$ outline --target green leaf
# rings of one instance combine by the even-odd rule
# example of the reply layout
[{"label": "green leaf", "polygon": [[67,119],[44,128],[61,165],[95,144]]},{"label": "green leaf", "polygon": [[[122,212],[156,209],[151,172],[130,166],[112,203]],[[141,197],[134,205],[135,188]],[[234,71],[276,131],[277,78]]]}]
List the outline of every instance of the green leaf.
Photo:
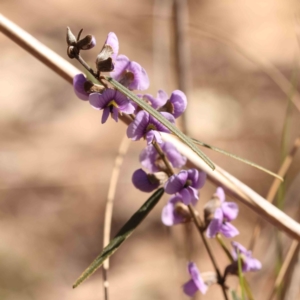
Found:
[{"label": "green leaf", "polygon": [[144,101],[138,97],[118,82],[110,77],[105,77],[107,81],[108,81],[118,90],[135,102],[143,109],[156,119],[167,128],[175,135],[193,150],[198,156],[202,158],[205,163],[214,171],[215,167],[211,160],[196,146],[195,145],[191,139],[184,134],[165,118],[157,111],[154,109]]},{"label": "green leaf", "polygon": [[207,148],[223,154],[240,161],[253,167],[258,169],[275,177],[283,181],[283,178],[277,174],[272,172],[257,164],[246,159],[240,157],[234,154],[228,152],[219,148],[208,144],[196,139],[192,138],[191,139],[194,143]]},{"label": "green leaf", "polygon": [[73,288],[75,288],[85,280],[97,270],[103,263],[106,259],[110,257],[133,232],[136,228],[144,219],[155,206],[158,202],[164,193],[164,189],[160,188],[151,195],[151,196],[129,220],[125,224],[111,241],[90,265],[82,274],[73,285]]}]

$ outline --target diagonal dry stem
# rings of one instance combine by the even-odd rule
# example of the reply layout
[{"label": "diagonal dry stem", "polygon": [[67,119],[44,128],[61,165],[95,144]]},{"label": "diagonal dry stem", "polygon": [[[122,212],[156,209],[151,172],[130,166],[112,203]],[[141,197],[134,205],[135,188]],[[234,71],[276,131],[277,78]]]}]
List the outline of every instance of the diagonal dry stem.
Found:
[{"label": "diagonal dry stem", "polygon": [[[267,221],[297,240],[300,241],[300,224],[272,205],[250,188],[238,180],[234,177],[217,166],[215,171],[210,170],[203,161],[186,146],[171,135],[163,135],[164,139],[171,142],[176,146],[180,153],[188,158],[188,164],[204,171],[208,174],[208,179],[217,185],[222,186],[234,197],[244,203]],[[0,14],[0,30],[10,38],[30,53],[31,53],[59,75],[64,78],[70,83],[72,83],[73,77],[81,72],[62,58],[56,59],[57,55],[16,25]],[[129,124],[131,120],[128,116],[120,116],[120,118],[124,123]],[[47,62],[51,60],[51,64]]]}]

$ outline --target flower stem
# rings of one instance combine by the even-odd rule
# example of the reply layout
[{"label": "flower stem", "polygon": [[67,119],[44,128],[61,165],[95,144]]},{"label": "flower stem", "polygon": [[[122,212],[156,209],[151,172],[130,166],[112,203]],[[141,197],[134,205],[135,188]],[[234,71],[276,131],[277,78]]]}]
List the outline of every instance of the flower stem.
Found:
[{"label": "flower stem", "polygon": [[234,261],[232,256],[223,240],[220,234],[217,234],[216,237],[217,240],[220,245],[224,251],[231,262],[233,262]]},{"label": "flower stem", "polygon": [[218,284],[221,286],[223,294],[225,300],[228,300],[228,297],[226,292],[226,288],[224,283],[224,279],[221,275],[220,271],[218,267],[214,256],[212,252],[204,235],[204,233],[202,229],[203,228],[202,221],[199,216],[197,216],[193,206],[189,205],[188,206],[189,210],[194,221],[196,227],[200,235],[204,245],[212,263],[218,278]]},{"label": "flower stem", "polygon": [[167,172],[169,177],[175,174],[175,173],[168,159],[163,151],[159,145],[154,139],[152,142],[152,143],[157,152],[162,160],[164,162],[167,169]]}]

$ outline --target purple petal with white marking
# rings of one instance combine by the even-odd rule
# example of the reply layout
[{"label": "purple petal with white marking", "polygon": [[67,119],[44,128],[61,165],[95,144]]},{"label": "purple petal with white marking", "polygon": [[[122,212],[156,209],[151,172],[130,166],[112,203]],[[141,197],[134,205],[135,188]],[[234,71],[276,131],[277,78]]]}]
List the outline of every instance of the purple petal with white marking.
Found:
[{"label": "purple petal with white marking", "polygon": [[137,62],[131,61],[127,68],[128,71],[132,73],[133,73],[134,77],[133,81],[126,87],[131,90],[138,90],[142,91],[148,89],[150,84],[148,76],[146,70],[140,66]]},{"label": "purple petal with white marking", "polygon": [[117,81],[121,81],[120,80],[124,74],[122,73],[125,73],[127,68],[130,63],[130,61],[128,57],[124,55],[118,55],[116,59],[115,60],[114,71],[110,73],[110,76]]}]

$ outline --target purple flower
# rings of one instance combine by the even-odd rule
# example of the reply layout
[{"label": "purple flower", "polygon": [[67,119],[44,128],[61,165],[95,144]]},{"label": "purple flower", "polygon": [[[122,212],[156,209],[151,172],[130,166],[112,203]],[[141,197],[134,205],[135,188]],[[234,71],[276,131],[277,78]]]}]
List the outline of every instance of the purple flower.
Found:
[{"label": "purple flower", "polygon": [[170,198],[168,202],[164,207],[162,211],[162,216],[161,216],[163,224],[167,226],[171,226],[177,224],[182,223],[187,219],[181,213],[180,215],[176,209],[176,204],[182,202],[182,197],[179,195],[175,195]]},{"label": "purple flower", "polygon": [[203,280],[199,271],[195,263],[191,262],[188,265],[188,271],[191,277],[191,279],[183,285],[183,290],[185,294],[191,297],[199,290],[202,294],[205,294],[208,288],[208,287]]},{"label": "purple flower", "polygon": [[106,89],[103,94],[95,93],[91,93],[89,96],[89,102],[95,109],[99,110],[103,109],[102,124],[105,123],[110,113],[111,113],[113,119],[117,122],[118,120],[118,116],[119,112],[128,114],[132,114],[135,109],[134,107],[125,95],[116,90],[110,89]]},{"label": "purple flower", "polygon": [[236,263],[237,263],[238,259],[238,254],[239,252],[242,262],[242,271],[244,272],[255,271],[260,270],[262,266],[260,261],[252,257],[252,252],[249,250],[248,250],[243,246],[237,242],[232,241],[233,250],[232,255]]},{"label": "purple flower", "polygon": [[[162,142],[159,132],[165,132],[169,133],[170,131],[158,121],[154,118],[148,113],[144,111],[140,111],[136,116],[134,121],[128,126],[127,131],[127,136],[133,140],[138,140],[145,137],[149,145],[154,139],[159,143],[163,143]],[[172,123],[175,123],[174,117],[168,113],[161,113],[164,117]]]},{"label": "purple flower", "polygon": [[81,73],[76,75],[75,75],[73,79],[73,85],[74,91],[78,98],[85,101],[89,99],[89,95],[85,90],[84,86],[87,81],[86,77]]},{"label": "purple flower", "polygon": [[[147,168],[148,170],[152,172],[156,172],[160,170],[165,168],[165,166],[162,162],[156,150],[153,145],[149,145],[144,149],[143,149],[140,155],[140,161],[143,167]],[[186,161],[186,158],[180,154],[176,148],[172,143],[168,142],[164,142],[160,145],[162,149],[162,150],[168,159],[172,166],[176,168],[180,168],[185,165]]]},{"label": "purple flower", "polygon": [[173,91],[169,100],[167,93],[162,90],[159,90],[155,99],[152,95],[146,94],[142,97],[151,104],[153,108],[170,113],[176,118],[177,118],[185,111],[187,104],[187,100],[186,96],[182,91],[178,90]]},{"label": "purple flower", "polygon": [[137,62],[131,61],[124,55],[119,55],[115,61],[114,71],[110,73],[111,77],[122,84],[126,87],[131,90],[144,90],[148,89],[149,85],[149,79],[147,73]]},{"label": "purple flower", "polygon": [[165,185],[165,192],[169,194],[173,194],[177,193],[181,195],[184,204],[189,205],[191,202],[194,206],[197,202],[198,198],[198,189],[202,188],[205,182],[206,178],[206,173],[197,171],[196,169],[190,169],[188,170],[184,170],[180,171],[177,175],[172,175],[169,179]]},{"label": "purple flower", "polygon": [[160,181],[153,175],[155,174],[148,174],[144,171],[142,169],[138,169],[133,173],[132,180],[133,183],[136,188],[144,192],[151,192],[158,188],[160,184]]},{"label": "purple flower", "polygon": [[238,213],[238,207],[236,203],[230,202],[225,202],[225,194],[223,189],[220,187],[218,187],[215,196],[217,196],[220,202],[218,207],[215,209],[213,218],[210,222],[207,229],[206,235],[210,238],[215,237],[218,233],[222,233],[225,237],[230,238],[235,236],[239,234],[239,232],[232,224],[228,223],[233,220],[237,217]]}]

